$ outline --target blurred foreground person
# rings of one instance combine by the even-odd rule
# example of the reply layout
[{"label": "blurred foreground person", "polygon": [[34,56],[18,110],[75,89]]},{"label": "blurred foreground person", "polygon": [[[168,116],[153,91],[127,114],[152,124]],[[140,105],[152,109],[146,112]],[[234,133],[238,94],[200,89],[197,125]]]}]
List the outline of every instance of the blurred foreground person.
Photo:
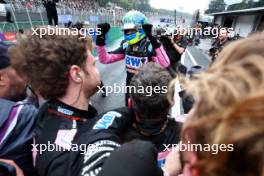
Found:
[{"label": "blurred foreground person", "polygon": [[24,176],[24,173],[23,172],[15,162],[11,160],[1,159],[0,160],[0,175],[3,176],[11,176],[9,175],[16,176]]},{"label": "blurred foreground person", "polygon": [[10,46],[5,44],[1,42],[0,45],[0,98],[1,98],[13,101],[20,101],[26,98],[26,93],[25,91],[26,85],[24,81],[16,72],[12,66],[11,68],[10,60],[7,54],[7,51]]},{"label": "blurred foreground person", "polygon": [[[264,95],[263,91],[264,85],[264,55],[263,51],[264,43],[264,33],[260,33],[246,39],[235,42],[224,48],[219,57],[208,70],[201,74],[195,75],[193,81],[187,84],[187,92],[194,96],[196,101],[194,107],[189,115],[189,119],[185,122],[182,133],[182,140],[184,144],[195,144],[201,146],[197,150],[181,151],[181,157],[183,165],[183,171],[184,175],[197,176],[201,175],[206,176],[219,176],[223,175],[230,176],[236,175],[245,176],[263,176],[264,162],[263,164],[264,152]],[[209,145],[209,151],[204,148]]]},{"label": "blurred foreground person", "polygon": [[21,168],[26,175],[35,175],[32,158],[31,145],[33,142],[34,130],[36,119],[37,107],[36,109],[37,104],[34,96],[26,97],[26,85],[24,81],[17,73],[10,63],[10,59],[8,55],[8,48],[11,47],[0,42],[0,154],[1,158],[12,160]]},{"label": "blurred foreground person", "polygon": [[[256,92],[255,95],[241,100],[240,102],[229,107],[222,117],[206,115],[185,124],[186,125],[183,132],[184,142],[189,141],[193,144],[208,144],[215,147],[208,151],[199,150],[201,151],[185,151],[182,156],[184,164],[183,171],[184,175],[194,175],[211,176],[213,175],[220,176],[224,175],[229,176],[237,175],[244,176],[263,176],[264,162],[263,164],[264,154],[264,96],[263,92]],[[217,151],[215,148],[216,144],[218,146]],[[202,135],[206,135],[203,139]]]}]

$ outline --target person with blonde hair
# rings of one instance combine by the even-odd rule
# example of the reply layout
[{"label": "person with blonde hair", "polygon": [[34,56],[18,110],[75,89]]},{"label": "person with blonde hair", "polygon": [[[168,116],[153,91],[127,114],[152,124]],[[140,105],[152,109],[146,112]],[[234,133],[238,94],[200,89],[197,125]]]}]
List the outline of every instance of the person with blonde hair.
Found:
[{"label": "person with blonde hair", "polygon": [[[258,33],[248,38],[232,43],[221,51],[218,59],[204,72],[195,76],[192,80],[185,85],[187,92],[193,96],[196,102],[185,123],[182,132],[182,142],[185,144],[199,144],[203,146],[207,144],[211,146],[218,146],[216,154],[210,151],[185,151],[181,152],[181,158],[184,175],[189,176],[201,175],[206,176],[218,176],[223,175],[232,176],[236,175],[243,176],[264,176],[264,157],[263,153],[264,145],[264,94],[263,90],[264,86],[264,33]],[[171,168],[169,161],[164,168]],[[176,171],[172,172],[168,170],[171,176],[175,175]]]},{"label": "person with blonde hair", "polygon": [[264,86],[264,54],[263,50],[264,44],[264,33],[259,33],[249,38],[232,43],[221,52],[219,59],[204,72],[200,74],[195,75],[193,79],[185,85],[187,92],[196,98],[198,108],[196,114],[200,116],[210,113],[222,114],[229,106],[253,94],[259,90],[262,90]]}]

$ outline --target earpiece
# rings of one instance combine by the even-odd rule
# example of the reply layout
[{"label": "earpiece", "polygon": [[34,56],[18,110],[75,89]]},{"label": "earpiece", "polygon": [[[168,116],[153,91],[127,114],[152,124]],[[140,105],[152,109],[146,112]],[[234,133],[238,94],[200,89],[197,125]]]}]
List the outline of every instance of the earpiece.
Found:
[{"label": "earpiece", "polygon": [[82,77],[80,73],[77,73],[77,77],[79,81],[80,79],[82,82]]},{"label": "earpiece", "polygon": [[77,73],[77,77],[80,78],[81,78],[81,74],[79,73]]}]

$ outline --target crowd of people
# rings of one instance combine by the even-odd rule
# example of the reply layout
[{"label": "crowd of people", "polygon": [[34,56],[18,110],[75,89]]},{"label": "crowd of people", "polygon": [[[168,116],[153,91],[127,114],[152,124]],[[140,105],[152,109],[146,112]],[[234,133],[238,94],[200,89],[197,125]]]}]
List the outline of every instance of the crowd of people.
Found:
[{"label": "crowd of people", "polygon": [[[57,6],[56,4],[57,7],[60,11],[62,13],[65,11],[83,11],[91,13],[107,13],[107,11],[106,7],[99,7],[98,3],[96,1],[92,0],[56,0]],[[27,9],[30,10],[41,11],[44,9],[43,4],[48,2],[48,0],[25,0],[21,1],[15,0],[11,0],[13,1],[7,1],[7,3],[11,3],[13,6],[15,10]]]},{"label": "crowd of people", "polygon": [[96,9],[96,2],[93,0],[87,0],[89,1],[83,0],[73,0],[75,1],[69,0],[64,0],[60,2],[66,6],[77,9],[84,9],[90,11],[88,10],[92,10]]},{"label": "crowd of people", "polygon": [[[88,1],[82,0],[59,0],[58,2],[63,6],[64,6],[76,9],[84,9],[88,10],[91,9],[95,9],[96,7],[96,2],[93,0],[86,0]],[[17,6],[17,9],[25,8],[29,8],[29,9],[33,7],[37,7],[38,8],[42,6],[43,2],[48,1],[46,0],[24,0],[20,1],[16,0],[10,0],[12,1],[8,1],[8,3],[12,3],[16,9]]]},{"label": "crowd of people", "polygon": [[84,0],[22,0],[24,1],[12,0],[9,1],[5,0],[1,0],[0,3],[1,6],[5,6],[6,16],[6,21],[12,23],[13,23],[15,18],[12,16],[17,14],[15,12],[22,12],[47,13],[42,17],[47,16],[48,21],[49,25],[58,25],[59,21],[59,15],[73,15],[73,20],[75,16],[82,16],[81,19],[84,20],[95,21],[93,20],[102,21],[106,20],[116,25],[122,25],[122,16],[128,11],[122,8],[115,5],[101,7],[93,0],[86,1]]},{"label": "crowd of people", "polygon": [[[162,31],[157,31],[156,36],[152,33],[152,25],[148,23],[145,15],[137,11],[130,11],[123,17],[123,25],[124,39],[116,50],[108,52],[106,46],[107,34],[111,27],[108,23],[97,24],[102,32],[96,36],[95,45],[89,36],[82,38],[78,35],[69,34],[65,35],[45,35],[41,38],[37,35],[30,35],[23,37],[14,44],[10,45],[0,43],[0,175],[35,176],[63,176],[67,175],[72,176],[177,176],[181,174],[185,176],[235,176],[264,176],[264,65],[264,33],[257,33],[247,38],[233,42],[221,48],[216,55],[213,63],[207,68],[202,71],[200,66],[195,66],[189,71],[181,64],[180,59],[187,46],[187,42],[183,35],[163,35]],[[125,103],[122,107],[99,114],[91,102],[91,97],[96,94],[101,83],[100,74],[95,65],[96,60],[92,54],[96,45],[99,62],[103,64],[108,64],[123,60],[125,64],[126,74],[126,86],[135,88],[125,94]],[[181,94],[185,115],[180,117],[173,116],[170,112],[173,105],[179,100],[174,98]],[[179,93],[176,87],[180,87],[184,90]],[[151,94],[145,90],[151,89]],[[191,146],[184,149],[181,146]]]}]

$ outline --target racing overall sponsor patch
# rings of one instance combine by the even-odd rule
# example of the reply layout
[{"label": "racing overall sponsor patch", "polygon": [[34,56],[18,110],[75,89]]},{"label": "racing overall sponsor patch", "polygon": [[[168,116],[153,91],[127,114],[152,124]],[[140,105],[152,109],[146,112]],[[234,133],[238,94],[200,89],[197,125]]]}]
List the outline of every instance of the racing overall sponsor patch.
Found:
[{"label": "racing overall sponsor patch", "polygon": [[74,112],[70,110],[63,108],[59,106],[57,110],[59,112],[70,116],[73,115]]},{"label": "racing overall sponsor patch", "polygon": [[100,120],[99,119],[95,125],[94,125],[93,129],[108,129],[113,123],[116,117],[121,117],[121,114],[117,112],[113,111],[109,111],[111,112],[108,112],[104,115],[103,116]]},{"label": "racing overall sponsor patch", "polygon": [[127,55],[125,56],[126,66],[128,68],[129,68],[137,70],[141,67],[148,62],[148,58],[146,57],[139,57]]},{"label": "racing overall sponsor patch", "polygon": [[75,136],[77,132],[77,130],[76,129],[72,129],[70,130],[59,130],[56,137],[55,144],[56,144],[61,147],[63,147],[65,149],[70,150],[72,143],[73,139]]}]

